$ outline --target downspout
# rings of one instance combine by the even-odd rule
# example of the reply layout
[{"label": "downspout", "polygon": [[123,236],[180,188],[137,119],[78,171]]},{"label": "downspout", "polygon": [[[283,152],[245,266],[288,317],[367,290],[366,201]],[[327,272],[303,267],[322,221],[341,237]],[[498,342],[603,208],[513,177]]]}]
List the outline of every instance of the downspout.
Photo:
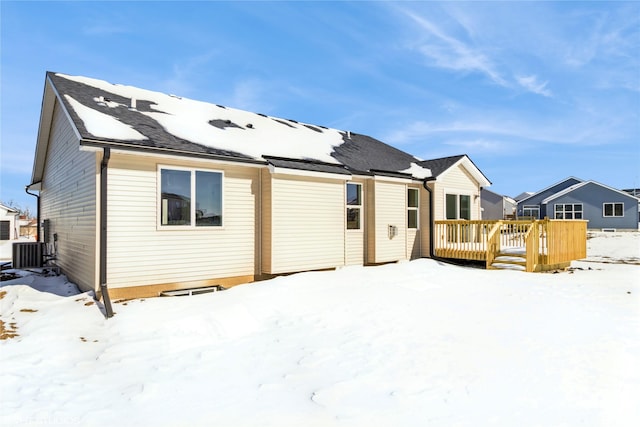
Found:
[{"label": "downspout", "polygon": [[428,186],[426,182],[434,180],[434,178],[426,178],[423,182],[423,186],[429,194],[429,252],[430,258],[435,259],[434,252],[434,236],[433,238],[434,230],[433,207],[433,194],[432,190]]},{"label": "downspout", "polygon": [[28,194],[37,198],[37,220],[36,237],[36,241],[39,242],[41,237],[40,230],[40,225],[41,221],[40,214],[41,209],[40,202],[40,195],[29,192],[30,186],[34,184],[30,185],[25,187],[25,192]]},{"label": "downspout", "polygon": [[100,171],[100,244],[99,255],[100,261],[99,266],[100,288],[106,313],[106,317],[109,318],[113,316],[113,311],[107,285],[107,201],[108,165],[110,158],[110,147],[104,147]]}]

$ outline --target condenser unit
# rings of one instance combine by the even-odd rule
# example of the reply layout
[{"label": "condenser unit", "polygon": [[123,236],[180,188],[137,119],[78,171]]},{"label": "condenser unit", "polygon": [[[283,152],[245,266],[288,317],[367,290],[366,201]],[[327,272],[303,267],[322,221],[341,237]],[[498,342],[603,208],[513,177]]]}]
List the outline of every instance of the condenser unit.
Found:
[{"label": "condenser unit", "polygon": [[21,242],[13,244],[13,249],[12,267],[15,269],[38,268],[43,267],[43,243],[39,242]]}]

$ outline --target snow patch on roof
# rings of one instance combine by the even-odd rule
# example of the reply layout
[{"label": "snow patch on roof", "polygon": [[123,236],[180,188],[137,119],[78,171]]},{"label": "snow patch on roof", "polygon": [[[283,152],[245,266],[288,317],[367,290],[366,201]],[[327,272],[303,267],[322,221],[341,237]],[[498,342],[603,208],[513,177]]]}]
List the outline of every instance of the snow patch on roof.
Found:
[{"label": "snow patch on roof", "polygon": [[88,132],[97,137],[104,138],[113,138],[123,140],[146,140],[148,138],[138,132],[130,126],[119,121],[115,118],[111,116],[85,106],[70,96],[65,94],[64,96],[82,121]]},{"label": "snow patch on roof", "polygon": [[[311,129],[302,123],[286,121],[286,126],[275,118],[267,116],[180,97],[173,96],[130,86],[117,85],[91,78],[58,74],[58,76],[100,89],[113,94],[132,99],[150,101],[152,112],[139,112],[157,121],[169,133],[181,139],[215,148],[237,152],[261,160],[263,155],[316,160],[328,163],[341,164],[331,155],[336,147],[344,143],[343,132],[335,129]],[[212,120],[229,121],[237,126],[220,128],[210,124]],[[80,104],[83,116],[90,116],[88,110],[105,117],[105,115]],[[100,136],[114,138],[113,129],[102,129]],[[97,136],[94,132],[87,127],[88,131]]]},{"label": "snow patch on roof", "polygon": [[399,171],[399,172],[409,174],[416,178],[423,179],[427,178],[432,176],[431,171],[430,169],[420,166],[419,165],[415,163],[411,163],[410,167],[404,170]]}]

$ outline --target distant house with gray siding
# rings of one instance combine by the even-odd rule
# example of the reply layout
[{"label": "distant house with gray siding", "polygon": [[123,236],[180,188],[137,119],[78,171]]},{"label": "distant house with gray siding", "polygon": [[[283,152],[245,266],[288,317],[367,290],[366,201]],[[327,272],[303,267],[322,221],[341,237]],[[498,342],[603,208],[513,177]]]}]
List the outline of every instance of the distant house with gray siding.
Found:
[{"label": "distant house with gray siding", "polygon": [[490,220],[514,219],[517,203],[514,199],[491,191],[484,188],[481,191],[481,195],[482,219]]},{"label": "distant house with gray siding", "polygon": [[519,217],[529,217],[571,220],[575,219],[588,220],[588,229],[638,230],[638,199],[625,192],[594,181],[584,181],[574,177],[570,177],[518,202],[517,212]]}]

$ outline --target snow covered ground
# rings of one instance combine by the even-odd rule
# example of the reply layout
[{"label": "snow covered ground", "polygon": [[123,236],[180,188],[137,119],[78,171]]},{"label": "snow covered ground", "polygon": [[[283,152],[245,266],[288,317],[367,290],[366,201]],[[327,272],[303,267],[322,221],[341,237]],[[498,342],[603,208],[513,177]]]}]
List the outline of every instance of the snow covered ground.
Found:
[{"label": "snow covered ground", "polygon": [[28,276],[1,284],[0,305],[0,425],[175,426],[640,426],[640,233],[596,234],[588,242],[588,260],[573,263],[570,271],[553,274],[481,270],[422,260],[375,267],[351,267],[332,272],[304,273],[199,296],[132,300],[114,304],[115,317],[106,321],[90,294],[81,294],[62,277]]}]

